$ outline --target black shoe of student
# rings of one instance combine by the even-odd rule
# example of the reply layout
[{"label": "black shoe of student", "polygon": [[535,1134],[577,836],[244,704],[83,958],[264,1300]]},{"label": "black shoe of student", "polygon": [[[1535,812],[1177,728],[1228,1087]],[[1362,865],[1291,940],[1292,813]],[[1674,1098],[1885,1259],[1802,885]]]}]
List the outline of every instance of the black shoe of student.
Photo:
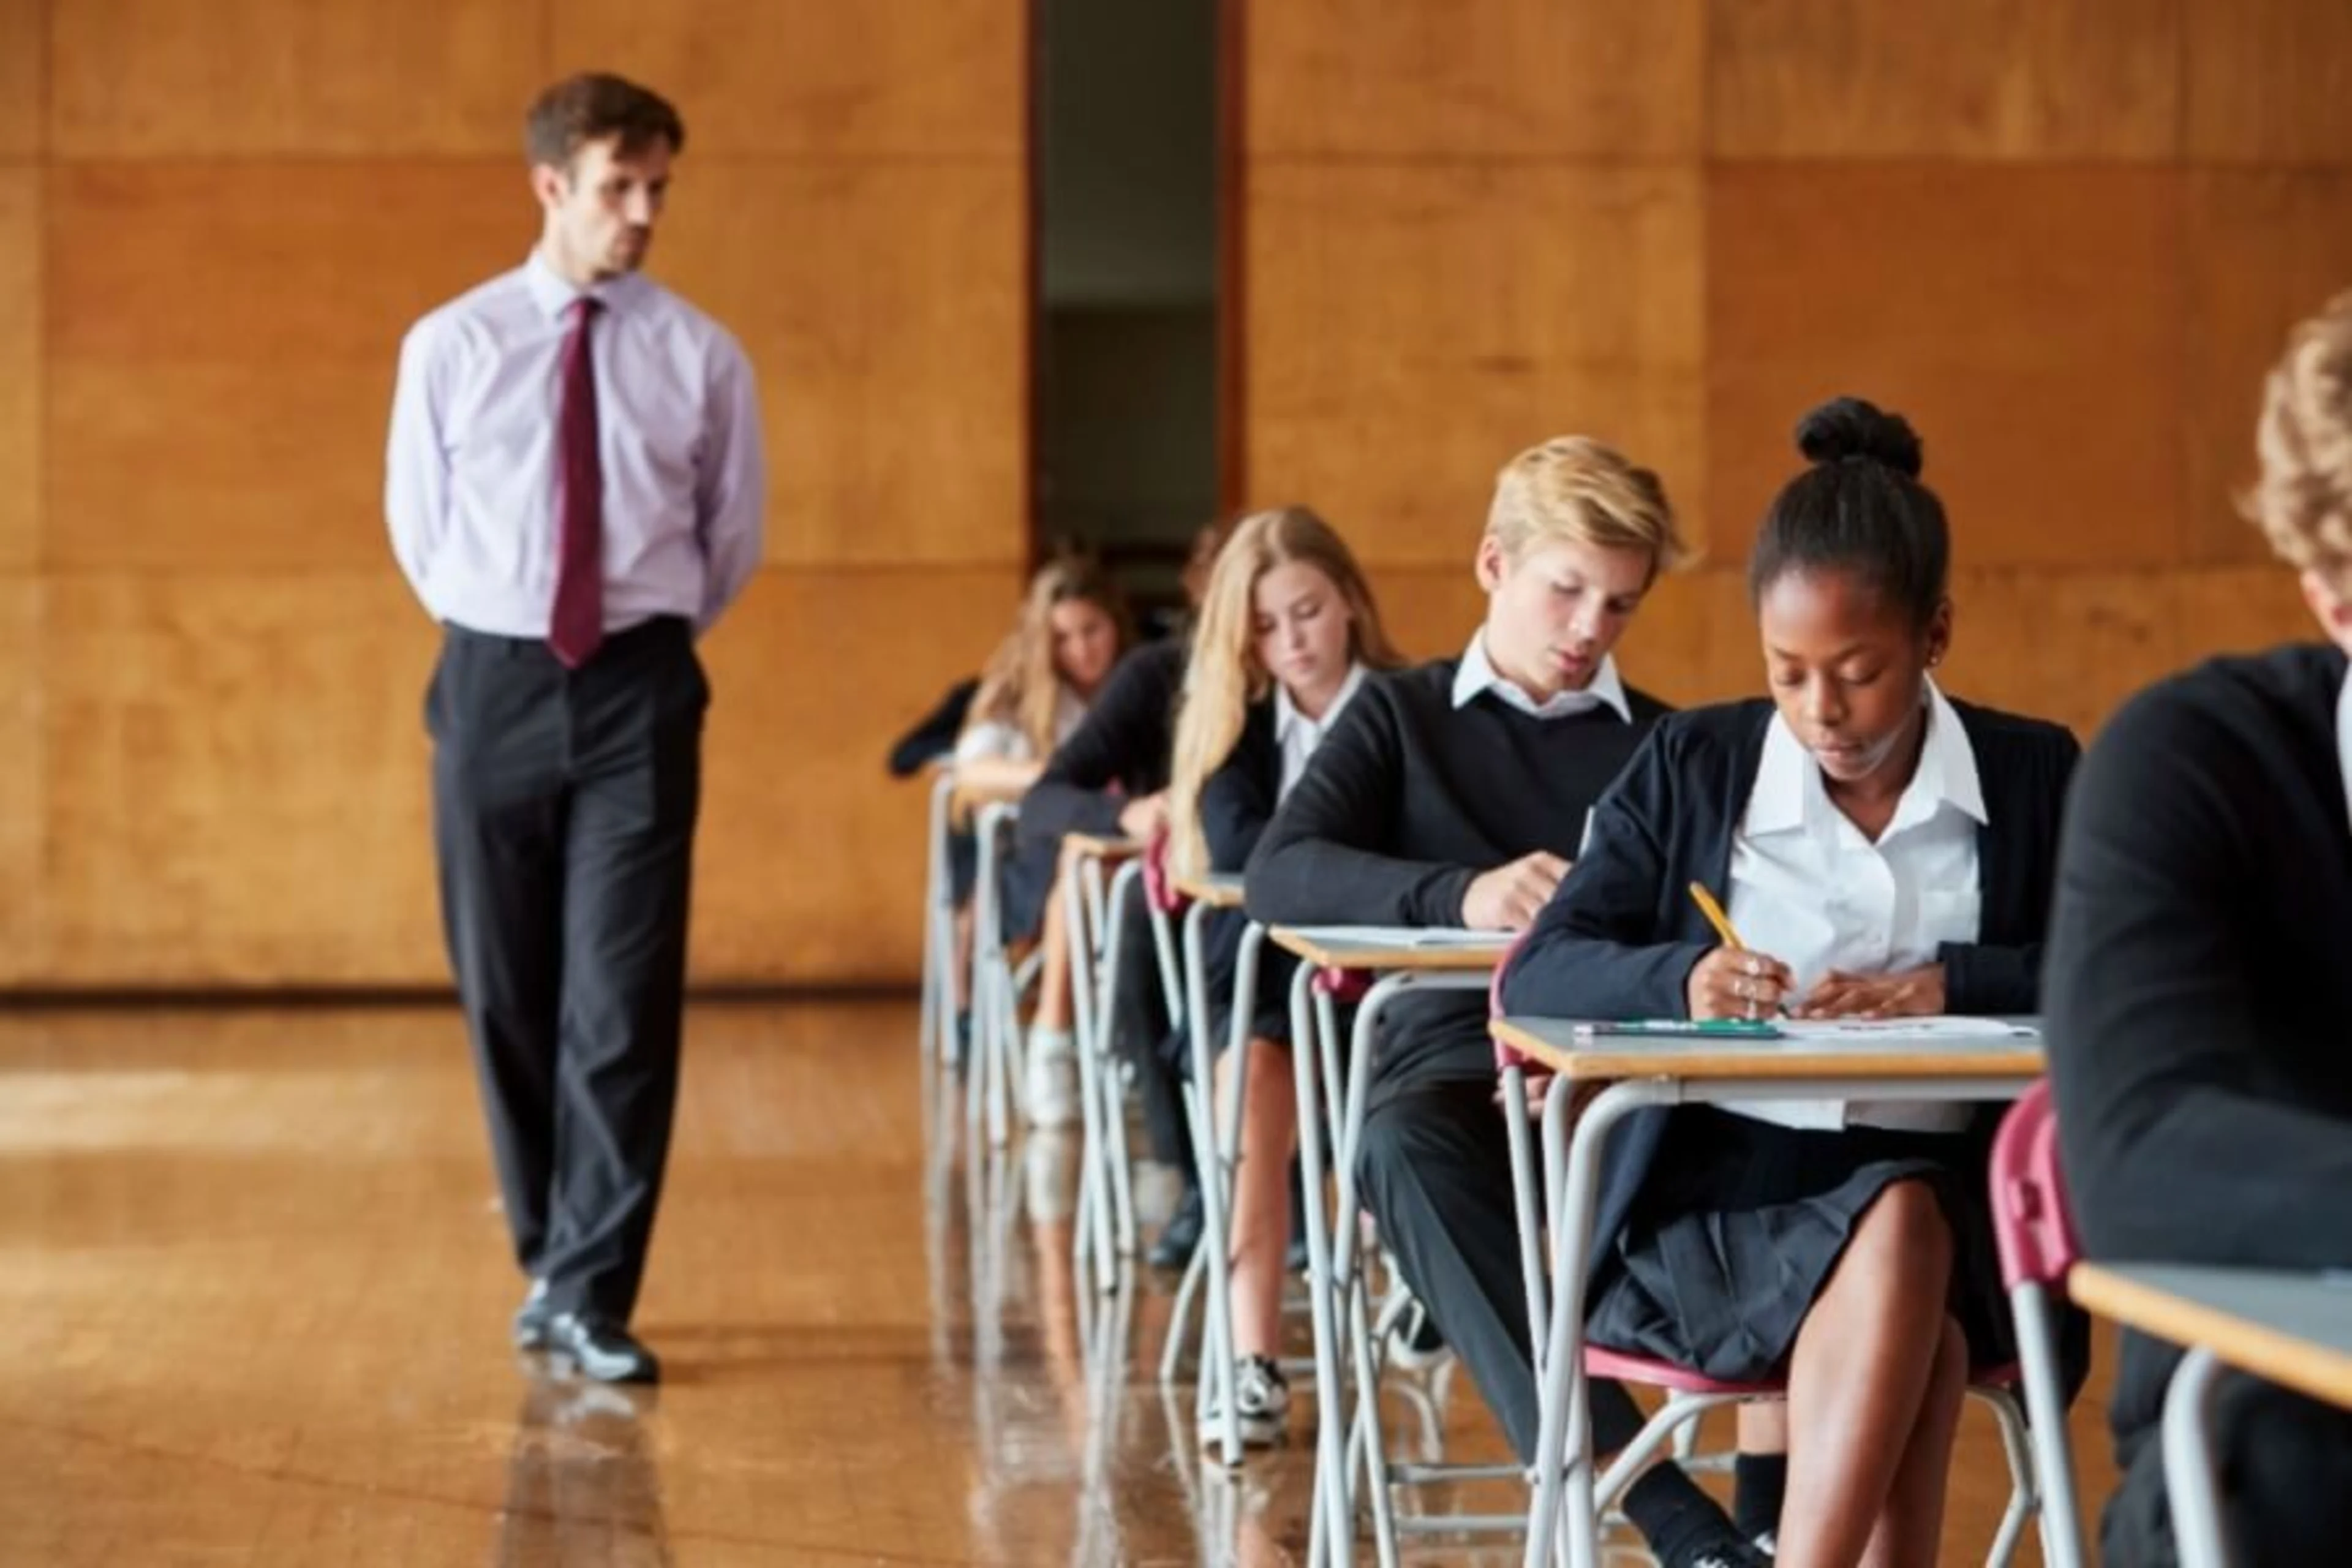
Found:
[{"label": "black shoe of student", "polygon": [[969,1008],[956,1012],[954,1022],[954,1070],[959,1073],[964,1072],[970,1065],[972,1037],[972,1016]]},{"label": "black shoe of student", "polygon": [[1735,1532],[1661,1559],[1662,1568],[1773,1568],[1774,1558]]},{"label": "black shoe of student", "polygon": [[1307,1241],[1303,1235],[1294,1234],[1286,1248],[1285,1261],[1286,1270],[1293,1274],[1304,1275],[1309,1271],[1311,1260]]},{"label": "black shoe of student", "polygon": [[1180,1270],[1188,1266],[1201,1240],[1204,1226],[1204,1215],[1201,1192],[1197,1185],[1187,1185],[1181,1202],[1148,1252],[1148,1262],[1154,1269]]},{"label": "black shoe of student", "polygon": [[1424,1372],[1441,1363],[1450,1352],[1433,1315],[1420,1300],[1412,1300],[1398,1321],[1390,1330],[1385,1345],[1386,1358],[1390,1364],[1406,1372]]},{"label": "black shoe of student", "polygon": [[512,1321],[512,1338],[515,1348],[522,1350],[538,1350],[547,1347],[549,1325],[556,1315],[556,1310],[549,1296],[546,1280],[534,1280],[525,1300],[514,1315]]},{"label": "black shoe of student", "polygon": [[553,1317],[548,1324],[546,1344],[549,1350],[569,1357],[582,1375],[602,1383],[656,1383],[659,1379],[659,1363],[655,1354],[618,1325],[577,1313],[565,1312]]}]

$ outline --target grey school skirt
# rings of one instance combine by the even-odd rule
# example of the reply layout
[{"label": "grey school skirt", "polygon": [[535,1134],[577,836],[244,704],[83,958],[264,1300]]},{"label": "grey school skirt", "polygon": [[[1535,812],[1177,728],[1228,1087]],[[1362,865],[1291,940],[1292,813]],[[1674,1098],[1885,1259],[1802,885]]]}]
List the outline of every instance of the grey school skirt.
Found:
[{"label": "grey school skirt", "polygon": [[1968,1136],[1859,1127],[1838,1131],[1794,1130],[1706,1107],[1686,1107],[1675,1111],[1627,1223],[1592,1284],[1587,1336],[1593,1344],[1674,1362],[1724,1382],[1761,1381],[1784,1375],[1799,1329],[1832,1272],[1864,1211],[1888,1185],[1906,1178],[1926,1181],[1937,1197],[1957,1241],[1949,1308],[1969,1339],[1970,1365],[1984,1368],[2013,1358],[2013,1336],[2000,1284],[1979,1141]]}]

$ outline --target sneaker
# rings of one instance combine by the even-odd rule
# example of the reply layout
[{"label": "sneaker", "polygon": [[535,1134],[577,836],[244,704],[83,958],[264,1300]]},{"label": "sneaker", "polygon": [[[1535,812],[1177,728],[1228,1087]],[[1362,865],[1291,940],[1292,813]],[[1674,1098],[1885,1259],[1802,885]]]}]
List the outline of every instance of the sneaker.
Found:
[{"label": "sneaker", "polygon": [[[1286,1380],[1275,1361],[1262,1356],[1244,1356],[1235,1363],[1234,1388],[1238,1432],[1244,1447],[1264,1447],[1282,1442],[1286,1436],[1289,1393]],[[1218,1391],[1213,1388],[1199,1422],[1200,1441],[1203,1449],[1217,1447],[1223,1441],[1223,1425]]]},{"label": "sneaker", "polygon": [[1423,1372],[1436,1365],[1452,1352],[1431,1314],[1423,1303],[1414,1298],[1390,1331],[1385,1344],[1388,1363],[1406,1372]]},{"label": "sneaker", "polygon": [[1033,1030],[1028,1038],[1023,1106],[1032,1127],[1067,1127],[1079,1121],[1078,1074],[1074,1043],[1066,1031]]},{"label": "sneaker", "polygon": [[1709,1531],[1700,1540],[1685,1543],[1684,1549],[1670,1555],[1661,1554],[1660,1561],[1664,1568],[1771,1568],[1773,1558],[1731,1530],[1727,1520],[1720,1532]]},{"label": "sneaker", "polygon": [[1765,1531],[1753,1537],[1752,1543],[1756,1549],[1769,1558],[1777,1556],[1777,1532],[1773,1531]]},{"label": "sneaker", "polygon": [[1772,1557],[1757,1550],[1752,1544],[1744,1542],[1734,1545],[1705,1548],[1685,1561],[1678,1568],[1771,1568]]}]

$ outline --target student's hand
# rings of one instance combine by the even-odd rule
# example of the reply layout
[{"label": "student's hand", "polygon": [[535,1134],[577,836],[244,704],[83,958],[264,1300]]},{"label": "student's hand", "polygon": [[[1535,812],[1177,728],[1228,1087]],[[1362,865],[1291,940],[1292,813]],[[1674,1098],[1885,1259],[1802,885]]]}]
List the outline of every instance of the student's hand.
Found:
[{"label": "student's hand", "polygon": [[1517,931],[1529,925],[1567,873],[1570,863],[1547,852],[1538,851],[1482,874],[1473,881],[1464,898],[1462,918],[1465,927],[1481,931]]},{"label": "student's hand", "polygon": [[1139,797],[1126,804],[1119,814],[1118,826],[1123,836],[1133,840],[1147,841],[1152,838],[1166,823],[1166,807],[1164,792]]},{"label": "student's hand", "polygon": [[1690,1017],[1694,1020],[1719,1018],[1761,1018],[1774,1014],[1793,984],[1793,975],[1785,964],[1769,955],[1719,947],[1708,952],[1692,970],[1685,988]]},{"label": "student's hand", "polygon": [[1941,963],[1934,963],[1893,975],[1862,976],[1833,971],[1825,975],[1801,1005],[1791,1007],[1791,1016],[1801,1018],[1927,1016],[1943,1014],[1947,1005],[1946,974]]}]

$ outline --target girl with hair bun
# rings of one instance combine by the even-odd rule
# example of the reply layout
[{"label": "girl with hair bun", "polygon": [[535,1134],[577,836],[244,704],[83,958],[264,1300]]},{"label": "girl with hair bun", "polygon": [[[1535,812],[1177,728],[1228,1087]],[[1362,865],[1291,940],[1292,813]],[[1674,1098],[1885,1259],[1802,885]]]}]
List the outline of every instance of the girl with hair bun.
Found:
[{"label": "girl with hair bun", "polygon": [[[1664,720],[1598,809],[1591,841],[1502,979],[1503,1003],[1511,1013],[1604,1018],[1822,1017],[2034,1013],[2063,804],[2078,748],[2063,728],[1949,699],[1932,678],[1953,642],[1948,527],[1910,425],[1858,399],[1840,398],[1808,414],[1797,433],[1808,466],[1782,489],[1762,522],[1749,572],[1769,698],[1687,711]],[[1921,1102],[1771,1102],[1642,1111],[1619,1129],[1607,1150],[1589,1279],[1588,1332],[1592,1343],[1666,1359],[1726,1381],[1786,1379],[1790,1458],[1776,1545],[1781,1565],[1935,1563],[1949,1456],[1969,1370],[2012,1357],[1988,1210],[1985,1162],[2000,1108]],[[1718,895],[1748,951],[1723,946],[1687,889],[1696,881]]]}]

